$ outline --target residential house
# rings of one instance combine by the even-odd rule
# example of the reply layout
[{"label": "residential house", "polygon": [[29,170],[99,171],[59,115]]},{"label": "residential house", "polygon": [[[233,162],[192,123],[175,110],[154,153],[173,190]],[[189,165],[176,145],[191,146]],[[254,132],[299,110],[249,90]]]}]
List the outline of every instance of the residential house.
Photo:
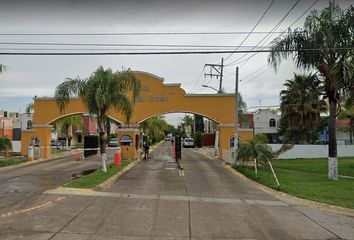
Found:
[{"label": "residential house", "polygon": [[268,138],[270,143],[276,143],[278,140],[278,129],[279,121],[281,117],[278,113],[277,110],[269,109],[259,109],[253,114],[254,124],[254,132],[257,133],[261,133],[265,134]]}]

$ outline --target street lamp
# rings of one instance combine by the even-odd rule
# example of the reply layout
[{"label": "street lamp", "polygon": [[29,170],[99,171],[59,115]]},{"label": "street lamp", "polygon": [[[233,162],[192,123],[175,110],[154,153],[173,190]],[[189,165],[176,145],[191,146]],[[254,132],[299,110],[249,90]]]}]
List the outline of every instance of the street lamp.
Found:
[{"label": "street lamp", "polygon": [[210,88],[218,92],[219,93],[220,93],[219,90],[218,90],[215,88],[211,86],[206,85],[202,85],[203,86],[201,87]]}]

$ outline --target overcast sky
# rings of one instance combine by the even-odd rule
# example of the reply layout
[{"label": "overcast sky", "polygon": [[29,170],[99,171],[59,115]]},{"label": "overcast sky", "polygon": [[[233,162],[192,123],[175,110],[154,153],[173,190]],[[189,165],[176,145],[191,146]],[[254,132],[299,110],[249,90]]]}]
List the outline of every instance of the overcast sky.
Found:
[{"label": "overcast sky", "polygon": [[[260,18],[271,1],[243,1],[231,0],[209,1],[205,0],[191,1],[184,0],[174,1],[170,0],[150,1],[68,1],[25,1],[1,1],[0,14],[0,33],[111,33],[134,32],[230,32],[250,31]],[[15,111],[23,109],[33,96],[53,96],[56,86],[68,77],[87,77],[100,65],[117,70],[124,68],[152,73],[165,79],[165,83],[181,83],[187,93],[211,93],[216,92],[211,89],[201,87],[202,83],[218,88],[218,79],[204,78],[202,71],[205,63],[219,63],[222,57],[226,58],[230,54],[212,54],[207,55],[97,56],[0,56],[0,63],[6,65],[7,69],[0,77],[0,109]],[[12,36],[0,35],[0,52],[10,51],[9,48],[38,48],[38,46],[26,45],[8,45],[3,43],[26,42],[69,43],[160,44],[221,45],[238,46],[247,35],[179,35],[137,36]],[[291,78],[294,71],[301,72],[295,68],[291,62],[283,63],[276,74],[273,69],[267,70],[267,54],[263,53],[254,56],[245,64],[240,63],[240,91],[249,107],[259,105],[259,99],[263,105],[279,105],[279,93],[285,80]],[[296,1],[275,0],[273,5],[254,31],[271,31]],[[286,30],[315,0],[302,0],[296,6],[276,31]],[[224,67],[224,81],[223,86],[227,92],[234,91],[235,65]],[[250,35],[243,45],[252,46],[258,44],[265,34]],[[226,66],[244,55],[237,53],[225,60]],[[353,0],[336,0],[342,8],[348,7]],[[320,10],[329,3],[325,0],[321,0],[313,7]],[[292,27],[302,27],[305,16]],[[42,48],[71,48],[67,46],[42,46]],[[273,34],[262,46],[268,43],[279,34]]]}]

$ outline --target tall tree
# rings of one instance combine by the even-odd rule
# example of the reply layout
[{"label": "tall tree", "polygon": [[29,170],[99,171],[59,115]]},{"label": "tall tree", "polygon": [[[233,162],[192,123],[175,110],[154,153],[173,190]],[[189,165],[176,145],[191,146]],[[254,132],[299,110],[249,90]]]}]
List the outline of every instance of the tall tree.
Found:
[{"label": "tall tree", "polygon": [[147,133],[150,138],[154,142],[159,141],[163,139],[165,135],[165,131],[168,129],[168,125],[166,121],[163,117],[159,116],[156,116],[149,119],[148,119],[142,123],[141,123],[140,127],[142,128],[145,133]]},{"label": "tall tree", "polygon": [[287,88],[280,92],[280,97],[281,103],[280,107],[282,116],[287,122],[292,131],[298,134],[298,138],[301,143],[308,143],[311,134],[314,128],[317,128],[320,120],[320,113],[327,111],[327,105],[325,101],[320,99],[322,92],[321,82],[316,75],[312,74],[306,75],[300,75],[294,74],[294,78],[285,82],[284,86]]},{"label": "tall tree", "polygon": [[247,105],[242,96],[241,93],[238,92],[237,107],[238,113],[237,118],[238,116],[238,123],[245,123],[245,125],[247,125],[249,124],[249,120],[248,119],[245,115],[245,114],[247,111]]},{"label": "tall tree", "polygon": [[1,64],[0,65],[0,73],[2,73],[5,69],[6,71],[6,66]]},{"label": "tall tree", "polygon": [[89,78],[85,79],[75,78],[77,79],[68,79],[64,82],[58,85],[55,94],[56,101],[62,113],[72,97],[81,97],[85,103],[90,114],[94,114],[96,115],[100,141],[100,150],[102,158],[102,170],[106,173],[106,162],[107,158],[105,148],[106,138],[107,140],[106,125],[108,116],[108,112],[111,107],[120,112],[126,117],[126,123],[129,123],[133,111],[135,100],[139,93],[141,86],[140,81],[136,79],[131,70],[119,71],[113,73],[111,69],[109,68],[105,70],[101,65]]},{"label": "tall tree", "polygon": [[338,180],[337,147],[335,129],[335,124],[337,109],[340,105],[341,92],[349,90],[354,92],[353,70],[354,38],[354,7],[352,6],[345,10],[343,10],[331,1],[327,7],[321,11],[313,10],[306,19],[304,26],[304,30],[299,30],[289,31],[273,41],[271,52],[268,57],[268,60],[276,70],[280,62],[292,56],[297,66],[306,69],[315,69],[319,72],[321,81],[324,85],[325,95],[328,98],[330,115],[329,120],[329,150],[328,155],[329,173],[328,175],[330,180]]},{"label": "tall tree", "polygon": [[57,123],[60,127],[65,137],[65,143],[67,151],[69,148],[69,138],[70,134],[69,130],[71,129],[70,127],[74,126],[78,127],[83,128],[83,126],[82,117],[79,115],[72,115],[58,120]]},{"label": "tall tree", "polygon": [[34,112],[34,103],[33,102],[26,105],[25,113],[26,112],[28,114],[30,114]]},{"label": "tall tree", "polygon": [[193,129],[193,125],[194,121],[192,117],[192,116],[186,114],[182,120],[182,131],[185,132],[186,130],[186,128],[190,128],[192,132]]},{"label": "tall tree", "polygon": [[241,111],[246,112],[247,108],[247,105],[242,96],[241,93],[238,93],[238,98],[237,100],[238,110],[243,110]]}]

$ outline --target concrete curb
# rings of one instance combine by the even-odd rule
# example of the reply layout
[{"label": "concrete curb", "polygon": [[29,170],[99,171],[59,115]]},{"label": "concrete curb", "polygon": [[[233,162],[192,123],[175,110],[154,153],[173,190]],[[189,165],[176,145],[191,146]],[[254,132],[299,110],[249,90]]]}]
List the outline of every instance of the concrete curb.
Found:
[{"label": "concrete curb", "polygon": [[299,204],[310,207],[314,207],[319,209],[350,216],[354,216],[354,209],[347,208],[328,204],[314,201],[293,196],[283,192],[274,190],[274,189],[252,180],[248,178],[241,173],[239,172],[229,165],[225,164],[224,167],[240,178],[244,181],[261,190],[289,204],[290,205],[299,205]]},{"label": "concrete curb", "polygon": [[24,167],[31,165],[34,165],[50,161],[60,159],[67,157],[75,156],[76,153],[72,152],[74,153],[65,154],[61,156],[57,156],[52,158],[27,161],[26,162],[15,165],[10,166],[6,167],[2,167],[0,168],[0,172],[1,172],[5,171],[19,168]]},{"label": "concrete curb", "polygon": [[107,189],[111,187],[117,180],[117,179],[138,164],[138,161],[133,161],[125,167],[119,172],[108,179],[104,182],[96,186],[93,190],[98,190]]},{"label": "concrete curb", "polygon": [[93,193],[97,191],[98,190],[102,190],[106,189],[110,187],[116,182],[118,178],[134,167],[134,166],[138,164],[138,162],[137,161],[133,161],[133,162],[129,164],[121,171],[111,177],[104,182],[100,184],[93,188],[77,188],[65,187],[61,186],[57,188],[45,191],[45,193],[53,194],[69,194],[69,195],[73,193],[77,194],[81,194],[85,195],[85,193]]}]

